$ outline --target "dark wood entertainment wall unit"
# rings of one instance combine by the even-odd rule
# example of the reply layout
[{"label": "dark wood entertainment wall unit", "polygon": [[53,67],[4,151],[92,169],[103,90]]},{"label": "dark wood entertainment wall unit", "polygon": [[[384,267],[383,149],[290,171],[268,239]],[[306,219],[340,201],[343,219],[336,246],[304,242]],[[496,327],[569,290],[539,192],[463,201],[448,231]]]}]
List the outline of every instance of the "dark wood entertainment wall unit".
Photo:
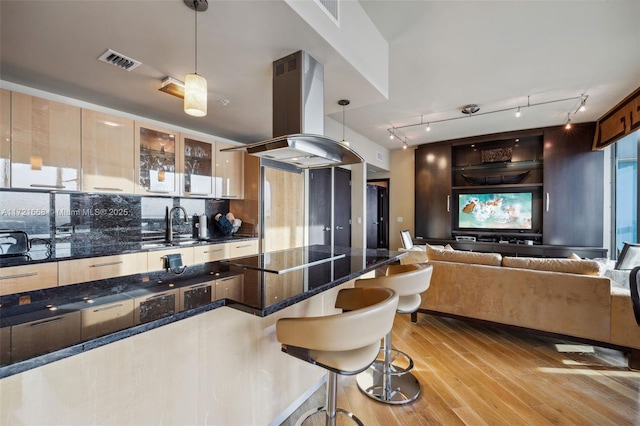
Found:
[{"label": "dark wood entertainment wall unit", "polygon": [[[573,252],[582,257],[607,257],[607,249],[603,248],[604,182],[604,152],[591,150],[596,127],[595,123],[574,124],[570,130],[560,126],[501,133],[421,145],[415,152],[415,244],[449,244],[458,249],[528,256],[563,257]],[[524,194],[531,199],[531,224],[514,229],[461,227],[458,222],[460,194],[489,194]],[[456,241],[457,236],[475,237],[476,241]]]}]

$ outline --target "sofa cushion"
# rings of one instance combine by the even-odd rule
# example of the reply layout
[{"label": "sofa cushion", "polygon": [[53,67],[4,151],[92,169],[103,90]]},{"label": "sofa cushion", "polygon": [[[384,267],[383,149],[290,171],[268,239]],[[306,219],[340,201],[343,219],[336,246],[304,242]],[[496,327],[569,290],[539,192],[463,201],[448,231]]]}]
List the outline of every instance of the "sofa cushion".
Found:
[{"label": "sofa cushion", "polygon": [[428,260],[445,261],[462,263],[487,265],[494,266],[501,266],[502,256],[496,253],[488,253],[472,252],[449,249],[438,249],[427,246],[426,252]]},{"label": "sofa cushion", "polygon": [[502,266],[506,267],[537,270],[578,274],[585,275],[599,275],[600,271],[600,265],[596,261],[585,259],[575,260],[577,259],[553,258],[512,257],[506,256],[502,260]]}]

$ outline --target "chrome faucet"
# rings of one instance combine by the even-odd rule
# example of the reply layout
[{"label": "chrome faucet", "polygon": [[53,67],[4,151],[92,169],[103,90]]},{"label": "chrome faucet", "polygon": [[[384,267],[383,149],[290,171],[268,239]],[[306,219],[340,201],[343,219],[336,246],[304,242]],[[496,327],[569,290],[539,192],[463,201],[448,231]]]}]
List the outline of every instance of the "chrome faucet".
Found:
[{"label": "chrome faucet", "polygon": [[166,231],[165,235],[167,244],[173,242],[173,234],[172,219],[174,210],[181,209],[184,214],[184,221],[188,223],[188,215],[186,209],[180,205],[171,207],[171,210],[167,205],[166,210]]}]

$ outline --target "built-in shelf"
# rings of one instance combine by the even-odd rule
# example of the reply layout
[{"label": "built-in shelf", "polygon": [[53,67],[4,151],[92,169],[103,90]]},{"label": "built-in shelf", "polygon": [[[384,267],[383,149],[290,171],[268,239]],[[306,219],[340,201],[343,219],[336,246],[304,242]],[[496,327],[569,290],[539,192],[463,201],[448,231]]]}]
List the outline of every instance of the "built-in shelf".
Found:
[{"label": "built-in shelf", "polygon": [[514,189],[537,188],[542,188],[544,183],[522,183],[520,184],[508,184],[486,185],[473,185],[453,186],[452,190],[491,189]]},{"label": "built-in shelf", "polygon": [[453,172],[463,171],[484,170],[500,170],[507,169],[511,171],[529,170],[543,167],[543,160],[527,160],[529,161],[506,162],[490,163],[472,164],[461,166],[452,167]]}]

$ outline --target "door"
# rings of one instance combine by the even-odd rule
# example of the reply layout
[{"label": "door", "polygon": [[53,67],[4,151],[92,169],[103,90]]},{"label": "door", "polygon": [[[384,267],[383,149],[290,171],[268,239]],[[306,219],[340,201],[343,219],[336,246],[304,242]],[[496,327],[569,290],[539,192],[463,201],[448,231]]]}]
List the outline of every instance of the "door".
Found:
[{"label": "door", "polygon": [[389,214],[388,197],[388,182],[382,182],[378,184],[367,184],[367,211],[366,215],[367,219],[367,248],[388,248],[388,218]]},{"label": "door", "polygon": [[331,180],[331,169],[317,169],[309,171],[309,245],[319,244],[324,245],[331,245]]},{"label": "door", "polygon": [[351,247],[351,226],[350,222],[351,218],[351,174],[350,170],[339,168],[334,168],[334,225],[335,229],[334,238],[334,245],[347,247]]},{"label": "door", "polygon": [[367,241],[367,248],[374,249],[378,247],[378,186],[371,184],[367,184],[366,197],[366,204],[367,208],[366,213],[367,227],[366,225]]}]

